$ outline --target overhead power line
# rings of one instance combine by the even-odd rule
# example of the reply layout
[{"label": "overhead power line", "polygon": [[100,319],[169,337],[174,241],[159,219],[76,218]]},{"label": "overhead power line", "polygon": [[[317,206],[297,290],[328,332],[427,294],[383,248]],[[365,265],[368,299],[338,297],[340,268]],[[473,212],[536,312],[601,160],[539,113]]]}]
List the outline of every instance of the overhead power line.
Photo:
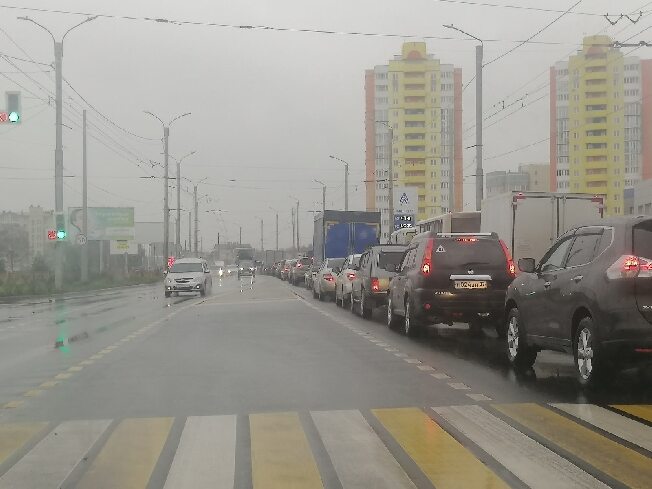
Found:
[{"label": "overhead power line", "polygon": [[[134,16],[74,11],[7,5],[0,5],[0,8],[35,12],[94,17],[118,20],[135,21],[181,26],[209,27],[242,30],[250,30],[297,33],[307,33],[327,35],[355,36],[364,37],[380,37],[406,39],[442,40],[459,41],[458,37],[413,34],[354,31],[342,31],[327,29],[276,26],[255,24],[249,25],[243,25],[201,21],[158,18],[143,16]],[[571,44],[576,45],[578,43],[571,43],[551,41],[544,41],[493,39],[483,39],[483,42],[503,42],[520,44],[563,45]],[[461,40],[474,40],[470,38]]]},{"label": "overhead power line", "polygon": [[[530,11],[545,13],[564,13],[564,10],[520,5],[506,4],[499,4],[487,2],[478,2],[467,0],[432,0],[440,3],[457,4],[475,7],[486,7],[508,9]],[[571,12],[573,15],[601,17],[604,15],[600,13],[576,11],[578,12]]]}]

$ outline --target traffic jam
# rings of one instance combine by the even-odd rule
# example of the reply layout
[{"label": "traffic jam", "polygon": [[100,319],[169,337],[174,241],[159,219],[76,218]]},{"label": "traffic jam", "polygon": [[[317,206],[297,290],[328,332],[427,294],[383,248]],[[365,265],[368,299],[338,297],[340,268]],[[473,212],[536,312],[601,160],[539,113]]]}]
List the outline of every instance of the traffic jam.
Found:
[{"label": "traffic jam", "polygon": [[[599,202],[585,198],[575,201],[565,196],[560,200],[536,194],[511,193],[479,212],[448,213],[393,232],[387,244],[380,244],[376,234],[360,231],[359,227],[373,227],[373,213],[332,211],[315,220],[314,257],[302,256],[267,264],[262,271],[296,286],[305,286],[318,301],[330,301],[368,320],[377,309],[385,317],[386,327],[410,337],[422,335],[431,325],[467,324],[469,335],[481,335],[490,330],[500,343],[505,357],[513,369],[520,373],[532,368],[540,351],[549,350],[572,355],[578,386],[589,388],[602,385],[620,371],[634,368],[644,375],[652,366],[652,218],[644,216],[602,219]],[[495,225],[495,215],[506,202],[513,212],[511,223],[504,219]],[[547,213],[553,217],[551,227],[546,226]]]}]

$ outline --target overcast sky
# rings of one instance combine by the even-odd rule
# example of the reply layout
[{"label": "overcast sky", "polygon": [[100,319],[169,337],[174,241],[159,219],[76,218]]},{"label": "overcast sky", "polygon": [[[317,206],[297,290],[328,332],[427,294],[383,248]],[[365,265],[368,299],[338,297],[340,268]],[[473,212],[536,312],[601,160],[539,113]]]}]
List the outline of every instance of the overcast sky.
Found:
[{"label": "overcast sky", "polygon": [[[464,84],[475,75],[475,42],[441,25],[451,23],[479,38],[498,41],[485,42],[485,63],[516,46],[555,20],[578,0],[409,0],[401,1],[379,0],[196,0],[183,2],[168,0],[111,1],[79,0],[6,0],[0,8],[0,53],[50,64],[53,59],[52,41],[45,31],[16,17],[26,15],[46,26],[58,37],[85,17],[80,15],[12,9],[8,6],[197,22],[193,25],[101,17],[71,32],[65,39],[63,75],[75,90],[106,117],[145,140],[127,135],[89,108],[89,206],[135,206],[137,221],[162,221],[162,168],[138,162],[163,162],[160,123],[142,112],[148,109],[166,121],[185,111],[193,114],[172,124],[169,153],[178,157],[197,151],[182,163],[182,174],[200,184],[200,227],[205,249],[212,245],[221,231],[223,240],[238,240],[238,226],[243,226],[243,240],[260,246],[260,218],[264,219],[266,248],[274,242],[274,208],[280,212],[280,246],[291,245],[290,209],[296,196],[300,201],[301,242],[307,245],[312,239],[312,210],[321,208],[321,188],[313,179],[327,183],[327,208],[343,208],[343,168],[328,157],[331,153],[351,163],[350,209],[364,209],[364,71],[400,53],[402,38],[239,29],[198,24],[264,25],[274,27],[410,35],[417,41],[426,36],[454,39],[426,39],[428,50],[443,62],[462,67]],[[606,33],[621,41],[652,39],[652,3],[641,0],[585,0],[532,40],[545,43],[529,43],[484,68],[484,116],[522,97],[521,101],[485,121],[485,171],[516,168],[521,162],[548,162],[548,141],[496,158],[490,158],[544,139],[549,136],[548,68],[578,48],[584,35]],[[54,90],[54,75],[47,66],[14,60],[18,69],[0,57],[0,90],[23,90],[23,117],[21,125],[0,125],[0,209],[19,211],[33,204],[53,209],[54,104],[46,102]],[[65,207],[81,205],[81,109],[86,104],[64,83],[64,129]],[[473,82],[464,93],[464,127],[474,124],[475,86]],[[635,24],[624,18],[613,26],[601,15],[627,13],[642,9],[645,15]],[[472,205],[474,198],[473,176],[464,181],[464,203]],[[473,174],[474,150],[469,148],[464,155],[465,174]],[[182,193],[182,209],[191,210],[191,195]],[[553,10],[549,12],[503,7],[508,4]],[[464,147],[474,144],[474,129],[465,133]],[[188,217],[183,213],[182,240],[187,237]],[[640,57],[650,57],[649,48],[636,51]],[[222,208],[220,215],[204,211]],[[171,159],[171,176],[177,170]],[[176,207],[175,193],[170,206]]]}]

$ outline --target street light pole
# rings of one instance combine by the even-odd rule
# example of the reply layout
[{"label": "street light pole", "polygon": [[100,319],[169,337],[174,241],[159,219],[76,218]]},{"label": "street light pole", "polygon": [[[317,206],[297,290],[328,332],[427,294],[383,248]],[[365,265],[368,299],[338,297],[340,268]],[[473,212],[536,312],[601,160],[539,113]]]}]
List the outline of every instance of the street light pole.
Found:
[{"label": "street light pole", "polygon": [[345,211],[349,211],[349,187],[348,183],[349,173],[349,163],[342,159],[333,155],[329,155],[329,158],[337,160],[343,163],[345,172],[344,178],[345,192]]},{"label": "street light pole", "polygon": [[[87,204],[88,201],[87,196],[87,136],[86,113],[86,108],[83,111],[83,143],[82,147],[83,165],[83,185],[82,198],[83,214],[82,231],[87,240],[88,235],[88,219],[87,213],[88,209]],[[81,281],[85,283],[88,279],[88,242],[87,241],[82,244],[81,255]]]},{"label": "street light pole", "polygon": [[[177,120],[191,114],[190,112],[181,114],[172,119],[166,124],[160,117],[149,111],[144,111],[144,113],[157,119],[161,124],[163,128],[164,160],[164,175],[163,179],[164,183],[164,208],[163,212],[164,216],[163,257],[163,266],[167,269],[167,262],[169,255],[169,198],[168,194],[169,168],[169,130],[171,125]],[[177,207],[180,208],[179,204]]]},{"label": "street light pole", "polygon": [[[31,22],[47,32],[51,37],[54,43],[55,71],[55,94],[56,98],[55,105],[55,216],[55,222],[60,221],[65,223],[63,204],[63,155],[62,132],[62,71],[63,43],[66,37],[71,31],[80,26],[97,18],[97,16],[89,17],[83,21],[75,25],[66,31],[58,43],[51,31],[42,25],[30,18],[25,16],[17,19]],[[55,246],[55,290],[60,291],[63,284],[63,272],[64,250],[61,242],[57,242]]]},{"label": "street light pole", "polygon": [[322,261],[325,260],[325,247],[326,249],[325,242],[325,221],[326,199],[326,184],[320,181],[315,179],[314,181],[322,186],[322,257]]},{"label": "street light pole", "polygon": [[481,43],[476,48],[476,116],[476,141],[475,145],[476,151],[476,210],[480,211],[483,198],[484,181],[483,160],[483,59],[483,41],[479,38],[468,33],[452,25],[444,25],[444,27],[457,31]]},{"label": "street light pole", "polygon": [[[388,236],[388,243],[389,241],[389,237],[394,230],[394,186],[393,163],[393,128],[388,121],[374,121],[385,126],[389,129],[388,148],[388,189],[389,193],[388,198],[389,214],[388,219],[389,223]],[[381,214],[381,222],[382,220],[382,212]]]},{"label": "street light pole", "polygon": [[180,201],[181,191],[181,162],[186,158],[196,153],[196,151],[192,151],[179,159],[173,157],[177,163],[176,170],[176,190],[177,198],[176,221],[176,238],[175,243],[176,249],[175,256],[178,258],[180,255],[181,246],[180,242],[181,236],[181,205]]},{"label": "street light pole", "polygon": [[278,242],[279,234],[279,230],[278,226],[279,218],[279,214],[277,210],[271,207],[268,207],[275,212],[275,217],[276,231],[275,250],[279,250],[279,240]]}]

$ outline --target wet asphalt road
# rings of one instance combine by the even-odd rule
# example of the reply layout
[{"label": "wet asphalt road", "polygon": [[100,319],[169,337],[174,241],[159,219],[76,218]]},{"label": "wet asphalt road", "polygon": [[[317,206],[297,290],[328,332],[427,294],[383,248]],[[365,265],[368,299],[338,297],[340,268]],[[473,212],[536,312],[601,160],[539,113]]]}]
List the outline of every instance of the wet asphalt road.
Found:
[{"label": "wet asphalt road", "polygon": [[[26,301],[0,306],[0,471],[8,480],[18,469],[17,461],[47,440],[46,431],[76,420],[96,420],[107,423],[85,457],[94,464],[91,470],[73,464],[60,482],[66,487],[98,487],[105,465],[120,464],[120,449],[111,449],[114,438],[130,447],[129,432],[138,433],[137,428],[120,432],[125,421],[147,419],[156,425],[137,437],[158,447],[157,457],[137,474],[114,470],[106,487],[141,487],[174,487],[171,465],[176,453],[185,450],[181,433],[192,419],[231,419],[238,436],[232,445],[234,482],[226,477],[228,487],[285,487],[297,475],[274,473],[285,459],[265,462],[265,446],[287,429],[293,435],[293,419],[270,422],[265,413],[296,413],[315,458],[318,478],[325,487],[386,487],[366,482],[347,484],[346,470],[339,465],[337,451],[318,429],[322,426],[339,427],[313,413],[359,412],[390,451],[393,458],[417,487],[450,487],[434,477],[419,463],[418,452],[406,445],[414,438],[400,438],[404,424],[393,425],[402,409],[475,405],[487,406],[564,403],[606,406],[624,404],[647,405],[652,402],[651,382],[629,371],[619,375],[611,385],[594,392],[581,392],[572,376],[572,358],[561,354],[541,353],[532,373],[517,376],[505,362],[502,344],[490,330],[481,337],[471,336],[465,325],[431,327],[419,338],[407,338],[385,327],[383,310],[376,311],[372,320],[364,320],[332,304],[314,300],[306,289],[291,286],[270,277],[259,277],[253,287],[240,288],[237,279],[214,280],[213,292],[204,298],[191,295],[164,299],[161,284],[67,296],[63,299]],[[524,486],[523,478],[466,439],[445,418],[429,415],[471,451],[472,455],[497,474],[497,485]],[[3,453],[2,426],[48,425],[23,444],[17,442]],[[590,462],[573,460],[585,471],[617,488],[623,478]],[[642,468],[647,470],[650,452],[634,447],[644,455]],[[343,421],[349,431],[357,421],[355,417]],[[281,438],[281,445],[297,443],[297,438]],[[646,432],[651,421],[636,418]],[[305,481],[295,487],[322,487]]]}]

